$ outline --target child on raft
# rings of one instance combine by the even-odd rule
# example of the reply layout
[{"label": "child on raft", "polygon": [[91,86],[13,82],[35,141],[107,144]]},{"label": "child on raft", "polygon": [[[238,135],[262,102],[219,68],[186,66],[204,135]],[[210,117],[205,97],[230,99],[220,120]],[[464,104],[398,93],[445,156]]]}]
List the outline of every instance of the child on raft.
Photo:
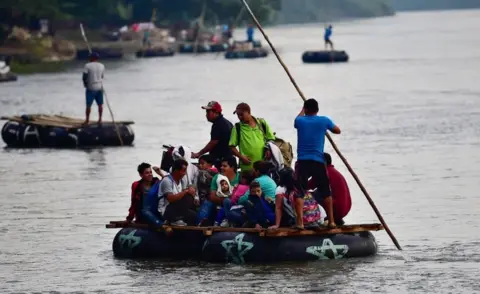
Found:
[{"label": "child on raft", "polygon": [[257,229],[267,228],[271,225],[275,223],[275,214],[273,206],[266,199],[259,182],[255,180],[250,185],[248,200],[245,205],[246,210],[247,214],[248,220],[246,227],[253,227]]},{"label": "child on raft", "polygon": [[239,199],[249,190],[249,185],[254,179],[254,175],[252,171],[242,171],[239,184],[234,187],[232,193],[232,197],[224,199],[223,203],[223,207],[225,212],[225,216],[228,223],[221,222],[226,226],[241,226],[245,223],[246,219],[246,211],[243,205],[238,204]]},{"label": "child on raft", "polygon": [[199,196],[200,204],[203,204],[206,199],[208,199],[208,195],[210,194],[210,187],[212,179],[218,172],[217,168],[213,165],[214,163],[212,157],[207,154],[203,155],[199,158],[199,165],[198,163],[199,170],[197,183],[197,187]]},{"label": "child on raft", "polygon": [[[232,188],[228,179],[228,178],[222,175],[218,175],[217,179],[217,183],[218,189],[216,193],[217,197],[224,198],[226,199],[224,201],[232,196]],[[224,207],[218,206],[217,207],[217,217],[215,222],[214,226],[228,227],[228,221],[225,217],[226,213]]]}]

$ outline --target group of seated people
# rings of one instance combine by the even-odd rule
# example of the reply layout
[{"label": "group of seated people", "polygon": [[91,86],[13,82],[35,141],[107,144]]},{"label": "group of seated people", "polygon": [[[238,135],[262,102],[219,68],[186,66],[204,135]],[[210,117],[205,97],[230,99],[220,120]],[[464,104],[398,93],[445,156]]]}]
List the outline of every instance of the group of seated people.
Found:
[{"label": "group of seated people", "polygon": [[[314,198],[316,184],[309,181],[309,190],[303,191],[297,183],[294,170],[288,166],[280,169],[267,160],[257,161],[253,163],[253,170],[239,172],[237,161],[235,157],[222,158],[219,171],[214,165],[212,158],[207,154],[201,156],[197,164],[190,162],[191,152],[186,146],[178,146],[173,151],[173,163],[168,173],[147,163],[140,164],[137,169],[141,179],[132,184],[131,205],[127,218],[128,222],[146,223],[155,226],[166,224],[178,226],[207,226],[261,228],[276,229],[280,227],[294,227],[301,230],[325,225],[327,215],[322,206]],[[351,199],[346,181],[331,163],[331,158],[328,153],[324,153],[332,193],[335,224],[340,225],[344,224],[343,219],[351,209]],[[153,169],[162,179],[153,176]],[[299,206],[299,198],[304,202]]]}]

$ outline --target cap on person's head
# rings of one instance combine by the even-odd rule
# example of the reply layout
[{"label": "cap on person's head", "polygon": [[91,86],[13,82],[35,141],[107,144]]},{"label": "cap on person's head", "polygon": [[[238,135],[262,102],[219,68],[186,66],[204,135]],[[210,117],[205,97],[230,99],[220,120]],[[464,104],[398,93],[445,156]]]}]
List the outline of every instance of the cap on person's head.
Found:
[{"label": "cap on person's head", "polygon": [[236,110],[232,113],[235,114],[238,112],[245,112],[250,113],[251,111],[250,106],[246,103],[241,103],[237,105]]},{"label": "cap on person's head", "polygon": [[93,51],[93,52],[90,53],[89,57],[92,59],[99,59],[99,57],[100,57],[98,53]]},{"label": "cap on person's head", "polygon": [[222,112],[222,108],[220,104],[216,101],[210,101],[206,106],[202,106],[202,109],[211,110],[215,111],[216,112],[220,113]]},{"label": "cap on person's head", "polygon": [[304,102],[304,108],[306,112],[311,113],[315,113],[319,111],[319,108],[318,103],[315,99],[311,98]]}]

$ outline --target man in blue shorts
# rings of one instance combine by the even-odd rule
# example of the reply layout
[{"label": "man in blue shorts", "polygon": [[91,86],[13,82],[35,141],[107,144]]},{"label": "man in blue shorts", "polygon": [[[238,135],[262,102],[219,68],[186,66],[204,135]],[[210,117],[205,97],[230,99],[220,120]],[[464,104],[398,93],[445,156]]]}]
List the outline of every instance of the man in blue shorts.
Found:
[{"label": "man in blue shorts", "polygon": [[333,29],[331,25],[327,26],[329,27],[326,27],[324,36],[325,46],[326,51],[328,47],[328,45],[330,46],[332,51],[334,50],[334,46],[333,43],[330,38],[331,38],[333,31],[332,33],[332,29]]},{"label": "man in blue shorts", "polygon": [[[319,111],[318,102],[314,99],[309,99],[305,102],[302,110],[295,120],[294,126],[297,130],[298,141],[297,148],[297,161],[295,167],[296,185],[300,193],[298,193],[299,197],[303,197],[308,188],[308,181],[311,176],[316,185],[316,192],[313,194],[317,202],[326,209],[330,228],[336,227],[334,219],[332,196],[324,156],[324,149],[325,137],[328,130],[336,134],[341,134],[340,128],[333,123],[328,117],[316,115]],[[301,213],[303,210],[303,201],[300,202],[301,209],[297,209]],[[303,226],[296,224],[300,228]]]},{"label": "man in blue shorts", "polygon": [[99,56],[97,52],[92,52],[89,58],[89,62],[85,65],[82,78],[84,86],[86,89],[86,119],[84,123],[86,126],[89,122],[89,119],[92,105],[94,100],[98,107],[99,116],[98,123],[100,125],[102,121],[103,105],[103,82],[105,67],[102,63],[98,62]]}]

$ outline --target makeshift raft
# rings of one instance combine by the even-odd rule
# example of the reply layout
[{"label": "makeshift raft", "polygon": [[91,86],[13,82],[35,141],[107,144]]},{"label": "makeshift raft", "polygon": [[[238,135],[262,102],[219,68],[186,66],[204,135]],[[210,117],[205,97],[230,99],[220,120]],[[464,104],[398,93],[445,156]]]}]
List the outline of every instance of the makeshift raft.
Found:
[{"label": "makeshift raft", "polygon": [[138,58],[142,58],[161,57],[169,57],[174,56],[175,52],[175,51],[170,49],[156,48],[152,48],[150,49],[143,49],[136,52],[136,57]]},{"label": "makeshift raft", "polygon": [[314,230],[299,230],[288,228],[282,228],[272,230],[241,228],[163,226],[156,229],[145,224],[128,223],[124,221],[112,221],[105,228],[121,228],[114,238],[112,248],[115,256],[122,258],[149,258],[183,260],[198,260],[215,263],[235,263],[239,264],[252,263],[268,263],[298,261],[308,261],[372,256],[377,253],[377,246],[376,241],[371,231],[383,230],[383,226],[379,224],[347,225],[335,229],[321,228]]},{"label": "makeshift raft", "polygon": [[[92,48],[92,51],[95,52],[99,54],[99,58],[103,60],[108,59],[119,59],[123,58],[124,54],[122,49],[120,48]],[[87,49],[79,49],[81,50],[77,50],[76,57],[77,60],[88,60],[90,55],[90,51]]]},{"label": "makeshift raft", "polygon": [[268,56],[268,51],[264,49],[257,48],[257,49],[241,51],[229,51],[225,53],[225,58],[228,59],[249,59],[260,58],[264,58]]},{"label": "makeshift raft", "polygon": [[17,81],[18,78],[17,75],[11,72],[6,73],[8,74],[0,74],[0,83],[5,82],[10,82]]},{"label": "makeshift raft", "polygon": [[[59,115],[47,115],[37,114],[35,115],[27,115],[7,117],[1,117],[0,119],[7,121],[3,127],[1,133],[3,141],[10,147],[21,147],[25,148],[40,147],[48,147],[71,148],[82,147],[105,146],[120,146],[121,143],[114,124],[106,121],[99,125],[96,123],[91,123],[84,127],[83,120]],[[135,122],[130,121],[115,121],[124,146],[132,145],[134,139],[134,133],[130,125]]]},{"label": "makeshift raft", "polygon": [[322,63],[343,62],[348,62],[349,58],[348,54],[344,51],[308,51],[303,54],[302,59],[304,63]]},{"label": "makeshift raft", "polygon": [[195,49],[195,45],[190,43],[184,43],[179,45],[178,50],[179,53],[187,54],[192,53],[213,53],[224,52],[228,49],[228,44],[223,43],[217,44],[200,44],[196,45],[196,51]]}]

